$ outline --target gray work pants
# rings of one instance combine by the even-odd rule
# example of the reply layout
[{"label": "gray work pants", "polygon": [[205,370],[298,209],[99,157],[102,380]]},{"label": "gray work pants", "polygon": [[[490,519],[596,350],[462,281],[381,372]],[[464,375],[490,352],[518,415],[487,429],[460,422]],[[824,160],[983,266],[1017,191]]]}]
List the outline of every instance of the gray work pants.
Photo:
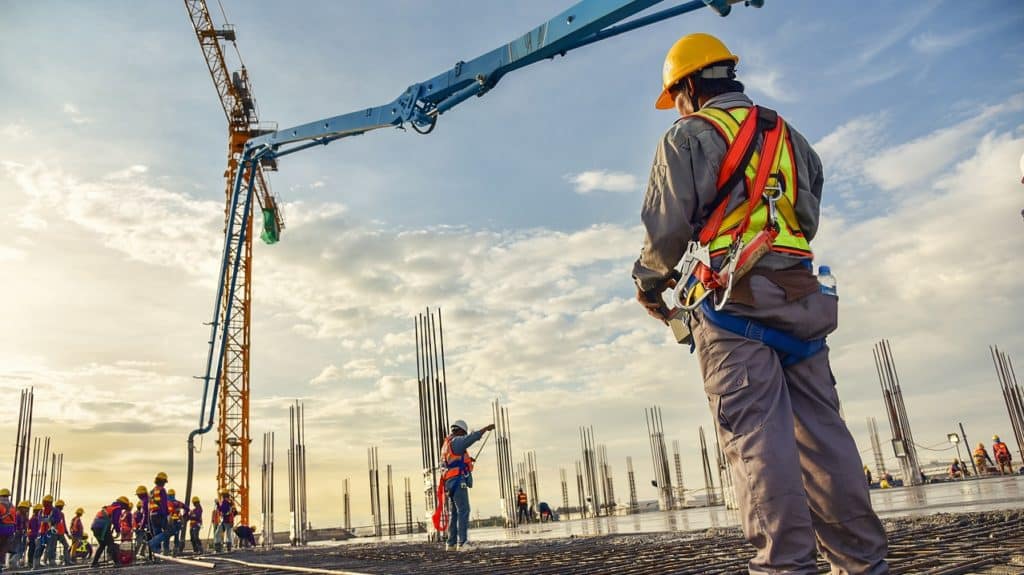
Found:
[{"label": "gray work pants", "polygon": [[448,492],[450,504],[449,532],[447,541],[448,545],[461,545],[467,542],[468,535],[468,526],[470,515],[470,509],[469,490],[467,484],[463,481],[459,481],[455,487]]},{"label": "gray work pants", "polygon": [[[839,414],[838,399],[826,349],[785,369],[773,348],[722,329],[699,316],[693,329],[706,392],[721,444],[730,466],[745,537],[758,550],[748,566],[750,574],[795,575],[816,574],[816,546],[831,565],[834,575],[878,575],[890,572],[884,558],[887,551],[886,533],[872,508],[857,446]],[[833,331],[837,324],[837,298],[817,292],[793,302],[787,302],[784,291],[761,275],[749,278],[757,307],[730,304],[725,311],[786,332],[805,340],[820,338]]]}]

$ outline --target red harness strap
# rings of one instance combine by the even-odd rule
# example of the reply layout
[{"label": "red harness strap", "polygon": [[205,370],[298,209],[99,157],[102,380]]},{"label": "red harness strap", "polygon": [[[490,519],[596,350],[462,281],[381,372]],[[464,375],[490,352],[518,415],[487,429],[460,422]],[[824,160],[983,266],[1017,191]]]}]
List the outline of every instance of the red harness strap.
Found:
[{"label": "red harness strap", "polygon": [[[749,226],[752,214],[762,199],[781,140],[783,121],[776,114],[774,125],[765,133],[757,171],[748,193],[747,211],[744,218],[731,234],[734,242],[741,238]],[[720,191],[738,171],[745,171],[746,166],[741,165],[745,157],[749,157],[748,150],[759,132],[758,127],[759,107],[753,106],[742,124],[733,143],[729,147],[724,157],[718,176],[718,184]],[[699,242],[706,246],[718,236],[730,202],[731,191],[717,205],[699,235]],[[745,249],[737,264],[737,269],[744,269],[748,260],[756,254],[763,255],[778,235],[778,229],[769,223],[764,232],[758,234],[750,241],[750,249]],[[694,272],[695,277],[709,290],[715,289],[725,286],[718,273],[703,264],[698,264]]]}]

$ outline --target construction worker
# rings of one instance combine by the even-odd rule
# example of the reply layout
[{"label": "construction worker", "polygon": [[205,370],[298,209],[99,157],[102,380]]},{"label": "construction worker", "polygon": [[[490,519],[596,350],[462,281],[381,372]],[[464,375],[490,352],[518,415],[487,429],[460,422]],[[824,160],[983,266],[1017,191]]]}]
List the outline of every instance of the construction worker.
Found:
[{"label": "construction worker", "polygon": [[529,523],[530,521],[530,515],[528,507],[528,497],[522,488],[519,488],[516,495],[517,515],[517,521]]},{"label": "construction worker", "polygon": [[231,499],[229,490],[225,488],[221,488],[218,492],[219,497],[215,510],[215,518],[213,522],[214,528],[214,542],[215,550],[218,554],[223,550],[226,545],[226,551],[230,552],[232,547],[234,514],[234,505]]},{"label": "construction worker", "polygon": [[53,562],[56,551],[56,546],[59,542],[61,546],[63,561],[65,565],[69,563],[69,554],[70,548],[67,537],[67,526],[65,516],[63,510],[66,504],[63,500],[59,499],[54,503],[54,510],[52,514],[53,526],[55,533],[50,545],[48,552]]},{"label": "construction worker", "polygon": [[238,540],[238,548],[256,547],[255,532],[253,528],[243,524],[234,528],[234,533]]},{"label": "construction worker", "polygon": [[50,548],[53,543],[55,532],[53,525],[54,500],[52,495],[46,495],[43,499],[42,508],[38,517],[38,529],[35,552],[32,558],[32,563],[34,568],[38,568],[42,562],[45,554],[47,564],[52,566],[54,563],[50,553]]},{"label": "construction worker", "polygon": [[1000,474],[1013,474],[1012,457],[1009,449],[1006,443],[1002,442],[997,434],[992,437],[993,442],[992,449]]},{"label": "construction worker", "polygon": [[116,548],[113,532],[119,532],[121,523],[121,515],[130,511],[130,502],[127,497],[121,496],[116,500],[98,511],[91,525],[91,530],[98,543],[91,565],[94,568],[98,567],[100,559],[106,550],[111,560],[116,563]]},{"label": "construction worker", "polygon": [[192,501],[193,506],[189,514],[189,521],[190,539],[192,546],[193,552],[198,555],[203,553],[201,534],[203,519],[203,509],[200,503],[200,498],[197,496],[193,496]]},{"label": "construction worker", "polygon": [[17,506],[17,511],[15,527],[14,542],[10,551],[10,567],[15,568],[20,567],[25,560],[25,556],[27,545],[27,541],[29,518],[29,513],[32,506],[29,501],[20,501]]},{"label": "construction worker", "polygon": [[0,489],[0,570],[1,572],[8,552],[15,544],[18,511],[17,508],[10,500],[11,492],[7,487]]},{"label": "construction worker", "polygon": [[[824,337],[837,327],[837,299],[833,291],[812,274],[810,241],[817,231],[823,176],[820,159],[804,137],[770,110],[754,106],[734,74],[739,59],[720,40],[704,33],[682,37],[668,51],[663,68],[663,88],[655,107],[675,110],[681,117],[667,131],[657,148],[641,213],[647,236],[633,272],[639,302],[659,321],[670,323],[662,292],[680,281],[691,309],[681,328],[695,347],[720,442],[730,463],[745,536],[757,551],[749,566],[750,573],[814,573],[817,546],[836,572],[867,574],[887,573],[885,530],[872,509],[855,442],[841,417]],[[673,269],[682,259],[687,278]],[[749,272],[737,279],[731,272]]]},{"label": "construction worker", "polygon": [[43,504],[36,504],[32,506],[32,514],[28,521],[27,538],[27,555],[25,559],[27,565],[34,566],[36,556],[38,549],[38,543],[40,524],[41,520],[40,516],[43,509]]},{"label": "construction worker", "polygon": [[149,546],[154,534],[152,527],[149,490],[143,485],[139,485],[136,489],[137,503],[137,508],[133,516],[134,533],[135,533],[134,555],[138,556],[141,550],[145,549],[147,557],[152,561],[152,551]]},{"label": "construction worker", "polygon": [[948,470],[948,474],[951,479],[963,479],[963,468],[960,461],[958,459],[954,459]]},{"label": "construction worker", "polygon": [[866,464],[864,467],[863,465],[863,470],[866,481],[866,483],[870,486],[872,483],[872,474],[870,470]]},{"label": "construction worker", "polygon": [[175,555],[178,553],[180,535],[182,520],[182,503],[176,500],[176,495],[173,489],[167,490],[169,516],[168,514],[168,526],[167,531],[168,535],[164,542],[165,544],[165,554],[167,551],[168,542]]},{"label": "construction worker", "polygon": [[444,485],[444,492],[450,503],[451,515],[449,522],[446,550],[469,551],[467,544],[470,506],[468,489],[472,487],[472,476],[473,460],[469,452],[469,447],[480,440],[485,432],[492,430],[495,426],[491,423],[470,434],[464,420],[457,420],[450,426],[450,433],[445,440],[441,450],[442,462],[446,470],[441,479]]},{"label": "construction worker", "polygon": [[539,518],[540,522],[549,521],[557,521],[557,516],[553,512],[548,503],[543,501],[538,504]]},{"label": "construction worker", "polygon": [[994,471],[994,464],[987,452],[985,445],[979,442],[972,454],[976,468],[977,467],[979,475],[984,475],[990,473],[990,469]]},{"label": "construction worker", "polygon": [[73,551],[70,555],[70,562],[73,563],[77,562],[77,557],[73,550],[79,549],[84,536],[84,526],[82,520],[84,512],[84,508],[77,508],[75,511],[75,516],[72,518],[69,531],[71,536],[71,546]]},{"label": "construction worker", "polygon": [[168,530],[169,524],[169,509],[167,491],[165,487],[168,480],[167,473],[159,472],[154,479],[154,486],[150,492],[149,510],[153,536],[149,543],[150,550],[155,553],[162,551],[166,554],[168,550],[167,540],[170,534]]}]

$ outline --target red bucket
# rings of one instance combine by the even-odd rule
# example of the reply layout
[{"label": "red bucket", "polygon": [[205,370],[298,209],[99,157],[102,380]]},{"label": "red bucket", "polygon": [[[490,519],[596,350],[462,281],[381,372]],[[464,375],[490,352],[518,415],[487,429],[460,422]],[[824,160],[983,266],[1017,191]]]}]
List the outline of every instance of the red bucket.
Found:
[{"label": "red bucket", "polygon": [[131,565],[134,560],[134,553],[133,544],[130,542],[120,543],[115,556],[117,565]]}]

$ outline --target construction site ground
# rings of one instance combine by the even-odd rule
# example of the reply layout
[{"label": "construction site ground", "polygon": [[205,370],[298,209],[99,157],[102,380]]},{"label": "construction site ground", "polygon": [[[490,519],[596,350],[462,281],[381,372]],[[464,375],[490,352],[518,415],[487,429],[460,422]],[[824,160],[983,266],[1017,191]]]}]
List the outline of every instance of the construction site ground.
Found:
[{"label": "construction site ground", "polygon": [[[279,547],[272,550],[250,550],[197,558],[216,565],[216,573],[291,573],[303,568],[315,573],[360,573],[380,575],[458,573],[490,575],[549,574],[744,574],[746,562],[753,553],[737,527],[707,529],[689,532],[625,534],[482,542],[469,552],[446,552],[440,544],[417,541],[356,542],[303,548]],[[971,513],[944,513],[884,520],[890,536],[889,559],[893,574],[961,575],[972,574],[1024,574],[1024,509]],[[163,562],[104,570],[128,575],[134,573],[155,575],[204,572],[203,567]],[[828,573],[827,564],[819,560],[820,573]]]}]

